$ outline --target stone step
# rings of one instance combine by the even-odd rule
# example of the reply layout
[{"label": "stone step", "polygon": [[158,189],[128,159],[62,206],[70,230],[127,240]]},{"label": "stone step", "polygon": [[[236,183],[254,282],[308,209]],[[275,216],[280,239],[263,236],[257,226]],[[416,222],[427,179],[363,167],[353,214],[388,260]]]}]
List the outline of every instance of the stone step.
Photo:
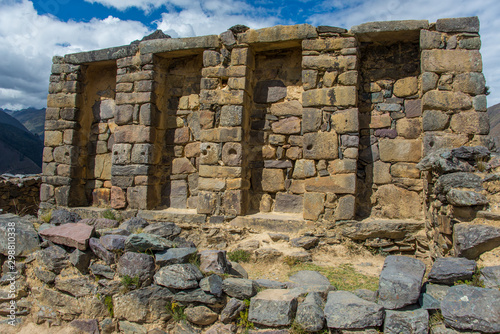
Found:
[{"label": "stone step", "polygon": [[238,227],[245,227],[252,228],[259,231],[284,232],[293,233],[298,232],[307,226],[307,222],[303,220],[301,214],[275,213],[260,213],[256,214],[238,217],[231,221],[231,226]]},{"label": "stone step", "polygon": [[398,239],[402,239],[411,234],[413,234],[425,228],[425,221],[417,220],[384,219],[383,219],[369,219],[371,220],[357,221],[352,221],[340,222],[338,225],[343,235],[348,238],[355,240],[364,240],[372,238]]},{"label": "stone step", "polygon": [[147,220],[160,221],[167,221],[180,224],[181,223],[185,223],[202,224],[206,222],[206,215],[202,214],[197,214],[195,209],[176,209],[171,208],[163,210],[139,210],[136,217],[142,218]]}]

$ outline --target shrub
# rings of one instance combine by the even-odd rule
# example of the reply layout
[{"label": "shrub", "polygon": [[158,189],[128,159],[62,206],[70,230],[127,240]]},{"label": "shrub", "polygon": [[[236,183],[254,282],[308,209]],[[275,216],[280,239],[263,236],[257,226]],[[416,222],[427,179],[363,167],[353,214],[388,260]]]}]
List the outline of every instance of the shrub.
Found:
[{"label": "shrub", "polygon": [[250,254],[248,251],[240,249],[237,249],[237,250],[230,252],[228,252],[228,257],[230,261],[237,262],[249,262],[250,258]]}]

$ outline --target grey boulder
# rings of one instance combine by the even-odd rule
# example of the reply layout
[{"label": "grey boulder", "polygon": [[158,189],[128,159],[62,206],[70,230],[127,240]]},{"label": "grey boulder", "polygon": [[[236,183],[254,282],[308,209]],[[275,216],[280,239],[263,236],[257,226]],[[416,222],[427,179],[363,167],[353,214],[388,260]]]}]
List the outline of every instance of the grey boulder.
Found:
[{"label": "grey boulder", "polygon": [[460,223],[454,225],[453,241],[454,243],[455,255],[461,257],[465,257],[469,259],[473,259],[476,258],[483,253],[491,250],[499,246],[500,246],[500,228],[494,226],[475,224]]},{"label": "grey boulder", "polygon": [[253,297],[257,292],[257,286],[252,280],[240,278],[228,278],[223,281],[222,286],[223,291],[228,295],[235,298],[242,299],[247,299]]},{"label": "grey boulder", "polygon": [[465,258],[438,258],[434,263],[428,277],[428,281],[434,283],[439,284],[443,284],[452,285],[459,280],[465,281],[466,280],[471,280],[473,275],[476,268],[476,262]]},{"label": "grey boulder", "polygon": [[297,306],[297,298],[289,294],[287,290],[281,289],[269,289],[260,292],[251,299],[248,316],[248,320],[257,324],[270,327],[276,327],[289,326],[292,322],[296,312]]},{"label": "grey boulder", "polygon": [[313,292],[307,295],[303,302],[298,305],[295,321],[305,330],[309,332],[314,332],[322,330],[324,326],[325,320],[324,313],[323,309],[324,305],[323,301],[319,293]]},{"label": "grey boulder", "polygon": [[203,275],[198,268],[191,264],[176,264],[163,267],[154,275],[154,280],[156,284],[171,288],[182,290],[187,289],[197,288],[199,286],[199,282],[203,277]]},{"label": "grey boulder", "polygon": [[131,278],[138,277],[139,279],[139,286],[146,286],[151,284],[153,276],[155,270],[155,266],[153,258],[149,255],[141,253],[127,252],[121,256],[118,262],[117,267],[117,273],[121,276],[127,276]]},{"label": "grey boulder", "polygon": [[386,311],[385,319],[384,324],[384,334],[398,334],[402,333],[423,334],[428,334],[429,315],[427,310],[421,309],[414,309],[416,310],[398,311],[392,311],[390,310]]},{"label": "grey boulder", "polygon": [[173,264],[179,264],[188,262],[192,256],[196,256],[197,250],[196,248],[171,248],[167,250],[155,254],[156,265],[163,266]]},{"label": "grey boulder", "polygon": [[481,278],[483,281],[485,289],[486,288],[500,288],[500,266],[493,266],[489,267],[486,267],[482,269],[481,270]]},{"label": "grey boulder", "polygon": [[384,308],[380,305],[360,298],[350,292],[344,291],[335,291],[329,293],[325,307],[324,312],[328,327],[338,329],[355,329],[381,326],[384,318]]}]

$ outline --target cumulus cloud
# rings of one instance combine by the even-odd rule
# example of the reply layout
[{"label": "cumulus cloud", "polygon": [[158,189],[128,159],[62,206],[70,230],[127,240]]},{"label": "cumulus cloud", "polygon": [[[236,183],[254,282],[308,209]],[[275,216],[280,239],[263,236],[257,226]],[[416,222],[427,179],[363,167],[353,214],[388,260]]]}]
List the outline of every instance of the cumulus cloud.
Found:
[{"label": "cumulus cloud", "polygon": [[148,28],[138,21],[125,21],[112,17],[101,20],[93,19],[89,22],[60,21],[56,17],[48,15],[38,15],[31,1],[22,1],[9,1],[3,4],[0,13],[0,52],[2,59],[0,66],[0,108],[22,108],[30,106],[39,107],[45,106],[48,83],[50,73],[52,56],[103,48],[126,44],[147,34]]},{"label": "cumulus cloud", "polygon": [[322,12],[310,16],[308,22],[314,25],[329,25],[347,28],[363,23],[373,21],[419,19],[426,19],[433,23],[440,18],[474,16],[478,15],[481,25],[480,33],[482,42],[483,70],[491,94],[488,98],[488,106],[500,103],[500,63],[498,63],[498,55],[500,51],[500,45],[498,41],[498,31],[500,31],[500,21],[497,17],[500,10],[500,2],[493,0],[485,0],[478,2],[463,0],[422,0],[418,1],[408,0],[372,0],[368,1],[358,0],[349,1],[331,0],[316,3],[316,7],[310,11],[319,11],[320,7]]}]

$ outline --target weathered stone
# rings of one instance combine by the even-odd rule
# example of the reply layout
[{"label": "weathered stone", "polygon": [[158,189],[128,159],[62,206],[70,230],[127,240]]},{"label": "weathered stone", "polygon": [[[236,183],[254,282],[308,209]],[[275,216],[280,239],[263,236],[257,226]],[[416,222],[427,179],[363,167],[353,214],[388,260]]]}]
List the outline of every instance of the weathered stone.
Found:
[{"label": "weathered stone", "polygon": [[445,113],[438,110],[426,110],[423,114],[423,131],[437,131],[444,130],[448,124],[449,116]]},{"label": "weathered stone", "polygon": [[383,268],[380,276],[379,285],[379,298],[378,303],[387,309],[397,309],[416,303],[419,297],[423,278],[425,271],[425,264],[419,260],[403,256],[388,256],[385,260]]},{"label": "weathered stone", "polygon": [[144,228],[143,232],[146,233],[157,235],[161,237],[166,238],[172,240],[173,238],[181,233],[181,228],[176,225],[175,223],[169,222],[157,222],[149,225]]},{"label": "weathered stone", "polygon": [[477,16],[472,17],[450,18],[440,19],[436,20],[436,30],[446,32],[460,32],[479,33],[479,20]]},{"label": "weathered stone", "polygon": [[177,292],[174,297],[174,300],[183,303],[200,303],[212,305],[213,304],[220,304],[223,300],[211,294],[205,292],[201,289],[193,289]]},{"label": "weathered stone", "polygon": [[322,212],[323,213],[324,209],[325,193],[308,192],[304,194],[304,198],[303,202],[304,210],[303,217],[304,219],[317,220]]},{"label": "weathered stone", "polygon": [[237,35],[238,42],[250,44],[257,43],[269,43],[296,40],[300,40],[317,37],[316,28],[308,24],[299,24],[297,25],[292,25],[286,26],[280,25],[272,27],[255,30],[251,29]]},{"label": "weathered stone", "polygon": [[423,49],[440,49],[444,48],[445,44],[445,39],[442,33],[426,30],[421,30],[420,33],[420,48]]},{"label": "weathered stone", "polygon": [[69,278],[65,278],[59,275],[55,280],[55,287],[57,290],[65,292],[75,297],[83,297],[95,293],[95,285],[91,283],[87,277]]},{"label": "weathered stone", "polygon": [[408,77],[406,78],[400,79],[395,82],[393,89],[393,93],[398,97],[404,97],[411,96],[416,94],[418,90],[418,86],[417,79],[416,77]]},{"label": "weathered stone", "polygon": [[391,163],[386,163],[379,161],[375,161],[373,165],[373,182],[376,184],[384,184],[391,183],[392,179],[390,172]]},{"label": "weathered stone", "polygon": [[121,331],[125,334],[147,334],[147,329],[143,326],[139,324],[134,323],[127,321],[119,321],[119,327]]},{"label": "weathered stone", "polygon": [[344,291],[329,292],[324,311],[326,321],[329,328],[340,329],[356,329],[370,327],[376,327],[382,325],[384,314],[382,306],[376,304],[362,299],[350,292]]},{"label": "weathered stone", "polygon": [[422,133],[422,123],[421,119],[417,118],[409,119],[407,118],[403,118],[397,121],[396,128],[398,135],[407,139],[414,139],[419,138]]},{"label": "weathered stone", "polygon": [[490,266],[492,267],[487,267],[483,268],[480,270],[481,274],[481,278],[484,284],[485,289],[486,288],[499,288],[500,286],[500,266]]},{"label": "weathered stone", "polygon": [[499,246],[500,246],[500,228],[493,226],[474,224],[461,223],[453,225],[453,236],[455,255],[461,257],[465,257],[469,259],[474,259],[483,253],[491,250]]},{"label": "weathered stone", "polygon": [[240,316],[240,312],[244,311],[246,307],[245,303],[235,298],[231,298],[221,312],[220,316],[220,320],[221,322],[226,324],[231,322],[235,320]]},{"label": "weathered stone", "polygon": [[426,20],[402,20],[400,21],[381,21],[365,23],[351,27],[351,31],[357,36],[360,41],[365,42],[381,41],[402,40],[412,40],[413,37],[417,37],[421,29],[428,29],[430,23]]},{"label": "weathered stone", "polygon": [[382,220],[378,219],[376,220],[372,220],[365,222],[344,222],[339,225],[343,235],[348,238],[355,240],[364,240],[374,238],[403,239],[407,236],[415,233],[425,228],[421,222],[408,220]]},{"label": "weathered stone", "polygon": [[114,263],[115,262],[115,258],[114,254],[109,251],[100,243],[99,239],[95,238],[90,238],[89,241],[89,246],[93,253],[99,258],[103,260],[109,265]]},{"label": "weathered stone", "polygon": [[422,142],[419,140],[408,140],[400,139],[388,140],[386,139],[379,142],[380,158],[382,161],[389,162],[419,162],[422,156]]},{"label": "weathered stone", "polygon": [[187,289],[196,288],[199,286],[199,282],[203,277],[203,275],[198,268],[191,264],[176,264],[163,267],[154,275],[154,280],[156,284],[171,288],[183,290]]},{"label": "weathered stone", "polygon": [[418,194],[418,193],[401,188],[391,184],[380,186],[376,194],[377,203],[381,206],[381,214],[383,217],[395,219],[421,218],[423,216],[422,207],[422,200]]},{"label": "weathered stone", "polygon": [[89,251],[83,252],[78,249],[76,249],[70,254],[69,259],[70,263],[80,271],[81,273],[86,274],[88,271],[88,269],[92,255],[93,254]]},{"label": "weathered stone", "polygon": [[104,277],[110,280],[114,279],[115,272],[110,267],[106,265],[102,265],[97,263],[94,263],[89,266],[90,270],[94,276],[96,275]]},{"label": "weathered stone", "polygon": [[252,184],[253,188],[257,190],[261,189],[266,192],[276,192],[285,190],[284,174],[282,169],[264,169],[260,172],[254,169],[252,172]]},{"label": "weathered stone", "polygon": [[125,241],[127,237],[123,235],[105,235],[100,238],[101,245],[102,244],[107,250],[111,251],[115,251],[124,250],[125,246]]},{"label": "weathered stone", "polygon": [[239,143],[225,143],[222,150],[222,160],[226,166],[241,166],[241,164],[243,157],[243,149],[241,144]]},{"label": "weathered stone", "polygon": [[92,235],[94,231],[94,227],[86,224],[78,223],[69,223],[60,226],[56,226],[45,230],[39,233],[42,237],[55,243],[77,248],[83,251],[87,249],[89,239]]},{"label": "weathered stone", "polygon": [[437,73],[452,72],[458,73],[471,72],[482,72],[482,62],[480,53],[476,50],[436,50],[422,50],[422,72],[433,72]]},{"label": "weathered stone", "polygon": [[433,283],[442,284],[453,285],[456,281],[460,280],[464,281],[467,280],[471,280],[476,268],[476,264],[475,261],[462,258],[438,258],[434,263],[431,270],[429,274],[428,281]]},{"label": "weathered stone", "polygon": [[186,319],[191,322],[197,325],[204,326],[209,325],[213,323],[218,319],[218,315],[207,307],[205,306],[197,306],[195,307],[187,308],[185,311]]},{"label": "weathered stone", "polygon": [[278,116],[302,116],[302,105],[299,101],[295,100],[290,100],[292,101],[287,101],[279,103],[272,104],[270,108],[271,115],[272,114]]},{"label": "weathered stone", "polygon": [[211,272],[215,273],[222,274],[228,273],[229,267],[226,256],[226,251],[218,250],[208,250],[200,252],[200,270],[205,273],[209,273]]},{"label": "weathered stone", "polygon": [[302,81],[304,89],[305,90],[316,88],[318,77],[318,71],[314,70],[303,70],[302,73]]},{"label": "weathered stone", "polygon": [[332,129],[336,131],[336,132],[340,134],[351,133],[355,133],[359,131],[358,112],[358,108],[352,108],[345,110],[337,111],[331,115],[331,121]]},{"label": "weathered stone", "polygon": [[489,203],[487,198],[483,194],[472,191],[461,190],[455,189],[451,189],[446,196],[447,201],[451,204],[455,206],[470,206],[485,205]]},{"label": "weathered stone", "polygon": [[285,212],[298,213],[302,212],[303,204],[302,196],[290,194],[282,193],[281,192],[276,194],[275,207],[274,211],[279,212]]},{"label": "weathered stone", "polygon": [[68,256],[67,252],[61,247],[54,245],[43,250],[39,253],[38,260],[42,266],[48,270],[58,274],[61,270],[69,266]]},{"label": "weathered stone", "polygon": [[338,158],[338,141],[337,136],[335,132],[331,132],[325,133],[319,132],[321,133],[308,133],[304,135],[304,150],[303,155],[305,159],[310,159],[319,160],[323,159],[332,160]]},{"label": "weathered stone", "polygon": [[428,92],[426,91],[434,90],[436,87],[439,77],[439,75],[433,72],[424,72],[421,76],[421,82],[423,94],[424,93]]},{"label": "weathered stone", "polygon": [[314,89],[308,90],[304,92],[302,97],[303,101],[302,103],[304,107],[323,106],[341,106],[345,107],[350,106],[355,106],[357,99],[357,92],[355,86],[338,86],[330,88]]},{"label": "weathered stone", "polygon": [[139,286],[146,286],[151,284],[155,267],[154,261],[152,257],[146,254],[129,252],[127,252],[119,258],[117,269],[117,273],[121,276],[128,276],[132,278],[137,277],[139,278]]},{"label": "weathered stone", "polygon": [[81,217],[77,214],[64,209],[58,209],[60,210],[56,210],[52,211],[51,216],[50,223],[55,225],[59,225],[69,223],[76,223],[80,221]]},{"label": "weathered stone", "polygon": [[78,331],[78,333],[76,334],[84,333],[95,334],[99,334],[99,325],[97,320],[96,319],[88,320],[78,319],[74,319],[70,324],[70,326],[74,328],[74,330]]},{"label": "weathered stone", "polygon": [[293,247],[301,247],[307,250],[316,247],[319,241],[320,240],[316,237],[306,236],[296,238],[292,239],[291,240],[290,242]]},{"label": "weathered stone", "polygon": [[271,103],[276,102],[284,98],[287,94],[287,90],[285,84],[280,80],[269,80],[267,81],[259,81],[256,85],[254,89],[254,102],[259,103]]},{"label": "weathered stone", "polygon": [[132,233],[135,233],[138,229],[143,230],[147,225],[148,227],[148,223],[145,219],[137,217],[134,217],[127,220],[120,225],[120,229],[124,229]]},{"label": "weathered stone", "polygon": [[169,317],[168,312],[166,308],[169,304],[173,297],[173,295],[169,289],[154,285],[132,291],[122,295],[114,295],[113,302],[114,314],[117,319],[125,319],[129,321],[140,322],[152,322],[158,320],[167,320]]},{"label": "weathered stone", "polygon": [[252,280],[240,278],[228,278],[223,281],[222,288],[224,292],[231,297],[242,299],[248,299],[252,297],[257,293],[257,289],[256,285]]},{"label": "weathered stone", "polygon": [[242,106],[230,105],[224,105],[226,106],[222,106],[221,110],[220,121],[220,126],[226,127],[239,126],[241,125],[243,117],[243,108]]},{"label": "weathered stone", "polygon": [[355,197],[351,195],[347,195],[341,197],[338,202],[338,205],[335,211],[333,218],[337,221],[354,219],[355,215],[356,203]]},{"label": "weathered stone", "polygon": [[323,301],[319,294],[320,293],[312,292],[307,295],[303,302],[299,304],[295,320],[303,329],[309,332],[316,332],[321,330],[324,326],[325,319],[323,309]]},{"label": "weathered stone", "polygon": [[475,95],[479,95],[484,93],[485,89],[485,79],[482,73],[469,72],[471,73],[461,73],[455,76],[453,80],[453,88],[454,90]]},{"label": "weathered stone", "polygon": [[500,299],[500,291],[493,289],[487,289],[464,285],[458,285],[450,288],[448,292],[441,303],[441,310],[446,324],[454,328],[461,330],[470,330],[491,333],[500,332],[500,323],[497,321],[500,316],[500,306],[497,301]]},{"label": "weathered stone", "polygon": [[[34,228],[32,222],[24,218],[11,214],[2,214],[0,217],[0,253],[6,256],[10,253],[15,256],[23,256],[25,257],[40,249],[40,242],[37,231]],[[9,247],[9,233],[12,233],[12,228],[15,228],[15,244],[14,253],[12,254],[12,246]]]},{"label": "weathered stone", "polygon": [[289,118],[284,118],[280,120],[277,122],[272,123],[272,129],[274,133],[283,134],[293,134],[300,133],[301,129],[301,121],[299,118],[295,117],[287,117]]},{"label": "weathered stone", "polygon": [[196,256],[197,250],[196,248],[189,248],[184,247],[180,248],[171,248],[165,251],[156,253],[155,256],[155,261],[157,265],[163,266],[172,264],[176,264],[187,263],[192,256]]},{"label": "weathered stone", "polygon": [[269,289],[260,292],[251,299],[248,317],[248,320],[257,324],[273,327],[289,326],[291,323],[295,315],[297,306],[297,298],[289,294],[287,290],[283,289]]},{"label": "weathered stone", "polygon": [[289,277],[290,282],[292,282],[299,286],[308,285],[323,285],[330,286],[330,281],[325,276],[320,273],[316,271],[302,270]]},{"label": "weathered stone", "polygon": [[311,192],[317,192],[343,194],[354,194],[356,186],[356,174],[338,174],[336,175],[306,179],[305,184],[306,191]]},{"label": "weathered stone", "polygon": [[435,183],[434,192],[437,194],[447,194],[451,189],[456,188],[466,188],[475,190],[480,191],[482,190],[482,180],[479,176],[472,173],[462,172],[456,172],[458,173],[453,173],[441,175]]},{"label": "weathered stone", "polygon": [[221,277],[215,274],[213,274],[209,276],[202,279],[199,284],[201,289],[204,291],[214,295],[218,297],[222,297],[223,287],[223,281]]},{"label": "weathered stone", "polygon": [[452,115],[450,123],[450,126],[453,131],[457,133],[470,134],[478,134],[485,135],[489,133],[489,121],[487,113],[479,112],[469,112],[465,113],[460,113]]},{"label": "weathered stone", "polygon": [[386,311],[385,319],[384,324],[384,333],[396,334],[408,332],[408,333],[421,334],[428,334],[429,315],[427,310],[419,309],[414,310],[402,311]]},{"label": "weathered stone", "polygon": [[177,158],[172,160],[172,174],[186,174],[193,173],[197,171],[195,167],[191,164],[190,160],[186,158]]},{"label": "weathered stone", "polygon": [[398,162],[400,163],[392,164],[391,167],[390,172],[393,177],[402,178],[413,178],[418,179],[420,176],[420,171],[416,166],[416,164],[410,163]]}]

